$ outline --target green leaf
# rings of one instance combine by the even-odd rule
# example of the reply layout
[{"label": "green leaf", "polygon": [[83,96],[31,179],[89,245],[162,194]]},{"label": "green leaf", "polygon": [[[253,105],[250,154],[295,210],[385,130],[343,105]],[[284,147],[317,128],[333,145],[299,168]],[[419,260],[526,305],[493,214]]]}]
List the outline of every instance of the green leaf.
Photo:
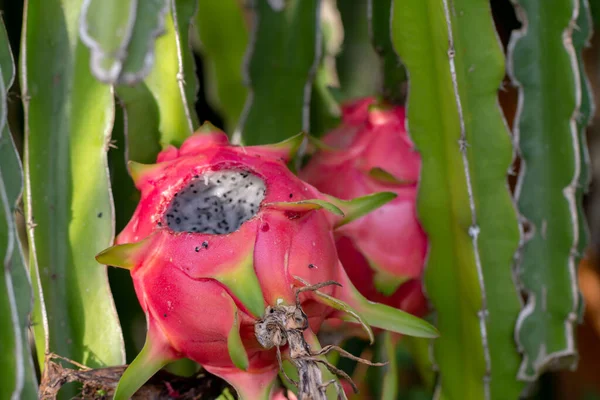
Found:
[{"label": "green leaf", "polygon": [[575,117],[580,110],[582,86],[571,36],[577,22],[578,0],[556,0],[549,8],[546,2],[535,0],[514,1],[519,8],[518,16],[526,25],[527,29],[514,32],[509,45],[509,71],[514,83],[519,86],[519,112],[514,124],[521,157],[521,170],[515,195],[520,212],[527,223],[517,265],[522,288],[527,293],[527,303],[517,322],[516,340],[525,354],[518,376],[520,380],[533,381],[546,369],[576,365],[577,354],[573,332],[579,305],[576,266],[576,252],[580,230],[576,196],[582,162],[581,146]]},{"label": "green leaf", "polygon": [[238,0],[220,0],[218,1],[200,1],[196,18],[196,26],[201,44],[201,50],[206,70],[205,74],[208,94],[211,104],[224,116],[226,131],[231,133],[235,129],[242,113],[248,92],[242,73],[245,52],[249,42],[249,29],[245,20],[242,7]]},{"label": "green leaf", "polygon": [[439,370],[438,396],[448,399],[517,399],[523,385],[515,380],[520,360],[514,341],[513,329],[521,306],[512,275],[513,256],[518,246],[519,231],[515,209],[507,186],[506,175],[512,160],[511,142],[497,100],[497,92],[504,74],[504,60],[493,22],[489,2],[485,0],[407,0],[395,3],[392,22],[393,42],[408,71],[410,82],[408,101],[408,120],[409,132],[423,158],[418,198],[418,209],[421,222],[429,237],[430,245],[424,279],[426,291],[436,312],[436,323],[441,336],[433,345],[433,357]]},{"label": "green leaf", "polygon": [[376,94],[383,78],[380,69],[380,60],[371,42],[369,29],[368,6],[368,0],[353,0],[351,1],[338,1],[337,3],[344,29],[344,39],[339,53],[336,60],[337,73],[339,78],[340,90],[338,101],[347,100]]},{"label": "green leaf", "polygon": [[14,80],[14,65],[4,21],[0,19],[0,70],[2,79],[0,79],[0,263],[0,363],[3,367],[3,372],[0,376],[0,398],[14,399],[19,398],[35,398],[37,394],[37,380],[33,366],[28,337],[29,319],[33,299],[31,286],[25,266],[16,226],[16,213],[23,186],[23,175],[20,160],[12,138],[7,119],[7,93]]},{"label": "green leaf", "polygon": [[154,42],[159,35],[163,33],[166,13],[172,0],[83,0],[79,25],[79,32],[82,40],[91,52],[90,68],[97,79],[105,83],[134,85],[145,78],[152,67],[155,58],[154,47]]},{"label": "green leaf", "polygon": [[[579,182],[576,192],[576,199],[578,218],[578,244],[576,262],[577,265],[586,252],[589,241],[589,230],[585,215],[583,204],[583,199],[584,195],[589,189],[591,179],[590,168],[590,156],[588,151],[586,134],[588,126],[594,113],[594,104],[593,95],[590,84],[586,75],[583,57],[583,51],[586,46],[589,46],[592,33],[592,22],[590,9],[588,0],[578,0],[579,6],[579,13],[576,22],[577,29],[573,29],[573,45],[577,55],[581,93],[581,102],[577,119],[577,126],[579,137],[579,151],[580,155],[579,172]],[[578,315],[581,322],[583,318],[584,302],[580,292],[578,298],[579,306]]]},{"label": "green leaf", "polygon": [[324,209],[330,212],[335,215],[343,217],[344,215],[343,211],[338,207],[330,202],[318,199],[309,199],[295,202],[279,202],[269,203],[265,204],[265,207],[271,208],[283,211],[298,212],[304,212],[314,210]]},{"label": "green leaf", "polygon": [[[357,296],[358,300],[349,304],[364,318],[368,325],[390,331],[406,335],[424,338],[438,338],[440,334],[437,329],[424,320],[406,312],[383,304],[371,302],[366,299]],[[352,321],[354,317],[344,315],[341,319]]]},{"label": "green leaf", "polygon": [[283,140],[300,131],[309,132],[309,112],[310,90],[319,58],[319,0],[288,0],[284,2],[274,2],[266,0],[255,0],[256,23],[254,27],[251,56],[246,69],[249,79],[251,93],[246,102],[244,114],[240,123],[240,137],[236,134],[235,141],[242,140],[246,145],[271,143]]},{"label": "green leaf", "polygon": [[391,32],[391,20],[392,4],[393,0],[368,0],[369,31],[372,44],[380,59],[383,82],[381,92],[384,98],[394,103],[403,104],[405,99],[405,84],[407,80],[407,76],[406,71],[400,59],[393,46]]},{"label": "green leaf", "polygon": [[390,192],[378,192],[372,194],[355,198],[351,200],[344,200],[338,199],[332,196],[327,196],[328,200],[342,211],[344,216],[341,220],[336,223],[336,227],[340,227],[353,221],[380,207],[396,198],[397,194]]},{"label": "green leaf", "polygon": [[94,255],[111,244],[113,239],[113,207],[109,183],[106,157],[114,115],[114,105],[111,87],[101,83],[92,76],[89,67],[89,51],[78,38],[78,17],[82,2],[78,0],[29,0],[26,5],[21,52],[21,83],[25,112],[25,211],[30,249],[30,270],[37,295],[33,322],[38,355],[42,366],[44,354],[49,351],[93,367],[124,363],[124,355],[122,335],[107,281],[106,270],[94,260]]}]

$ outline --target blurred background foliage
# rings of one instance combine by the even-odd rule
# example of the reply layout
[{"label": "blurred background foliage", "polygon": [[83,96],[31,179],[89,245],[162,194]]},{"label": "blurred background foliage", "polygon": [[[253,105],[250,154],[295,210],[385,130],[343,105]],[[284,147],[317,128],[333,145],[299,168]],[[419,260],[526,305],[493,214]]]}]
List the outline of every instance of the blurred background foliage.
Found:
[{"label": "blurred background foliage", "polygon": [[[193,105],[199,119],[192,123],[197,127],[198,122],[208,121],[232,134],[242,118],[250,125],[255,123],[244,108],[248,90],[244,82],[252,77],[244,76],[240,67],[244,60],[247,46],[251,41],[251,28],[254,21],[247,5],[241,0],[200,0],[197,14],[189,28],[193,59],[187,61],[195,65],[198,92]],[[337,0],[337,9],[332,0],[323,2],[322,27],[322,57],[316,70],[311,107],[311,133],[318,136],[334,126],[340,117],[336,102],[375,94],[384,79],[378,67],[380,61],[371,43],[366,15],[367,0]],[[600,399],[600,255],[600,123],[600,113],[597,108],[587,134],[592,163],[592,185],[584,201],[591,232],[591,240],[579,272],[581,288],[586,304],[583,323],[576,328],[580,357],[578,370],[547,373],[542,376],[532,398],[548,400],[578,399],[585,400]],[[149,78],[142,87],[116,87],[116,94],[119,98],[112,136],[112,145],[108,155],[111,176],[126,180],[113,183],[116,212],[116,232],[120,231],[129,219],[137,200],[137,194],[125,171],[126,127],[146,130],[146,134],[159,137],[162,128],[145,113],[135,116],[135,104],[144,92],[166,90]],[[137,301],[128,270],[109,268],[109,277],[123,331],[128,363],[132,360],[142,347],[146,329],[145,320]],[[406,339],[400,342],[395,356],[399,382],[399,398],[414,400],[431,398],[432,374],[418,374],[424,368],[410,355],[429,351],[420,341]],[[20,61],[20,43],[24,0],[0,0],[0,4],[16,64]],[[510,0],[491,0],[494,21],[505,52],[512,32],[521,27]],[[9,121],[17,148],[22,152],[24,137],[20,82],[15,82],[9,94]],[[369,370],[349,360],[340,360],[339,366],[359,382],[364,378],[362,386],[376,398],[380,397],[381,370]],[[590,47],[584,51],[584,64],[596,99],[600,99],[600,35],[594,35]],[[518,92],[506,76],[499,98],[508,124],[512,127],[517,107]],[[142,162],[151,162],[159,149],[156,139],[145,142],[129,143],[129,158]],[[349,352],[368,358],[382,359],[381,348],[370,348],[362,340],[354,339],[345,344]],[[194,373],[196,366],[188,362],[181,362],[170,367],[172,371],[185,375]],[[600,30],[600,1],[590,0],[595,31]],[[23,219],[20,215],[21,235],[25,236]],[[516,182],[516,174],[509,177],[512,188]],[[125,118],[122,107],[129,111],[129,118]],[[193,89],[196,83],[188,81],[187,86]],[[157,60],[166,54],[159,51]],[[164,107],[157,101],[156,108]],[[222,29],[213,29],[217,23]],[[137,128],[135,118],[141,121]],[[281,90],[274,85],[273,91]]]}]

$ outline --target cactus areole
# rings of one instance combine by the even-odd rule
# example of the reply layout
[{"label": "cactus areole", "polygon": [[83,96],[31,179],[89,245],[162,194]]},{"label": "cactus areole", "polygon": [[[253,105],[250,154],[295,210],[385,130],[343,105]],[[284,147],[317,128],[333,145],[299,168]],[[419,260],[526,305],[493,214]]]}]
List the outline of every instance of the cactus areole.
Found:
[{"label": "cactus areole", "polygon": [[306,135],[300,135],[279,144],[267,146],[239,147],[230,145],[225,134],[206,124],[178,148],[169,147],[160,153],[155,165],[130,164],[130,172],[142,197],[130,222],[117,238],[116,245],[100,253],[97,258],[101,263],[130,269],[137,296],[146,315],[148,330],[145,347],[124,374],[115,394],[116,399],[127,399],[150,377],[168,362],[185,357],[200,363],[205,369],[229,381],[243,399],[267,398],[279,369],[274,351],[263,348],[256,339],[254,326],[263,316],[267,307],[284,304],[294,305],[296,289],[332,279],[343,286],[327,286],[317,293],[301,293],[300,300],[312,331],[317,332],[324,319],[353,317],[361,322],[400,332],[435,337],[435,330],[414,317],[388,307],[366,301],[351,284],[338,259],[333,233],[334,229],[394,198],[394,194],[382,193],[349,201],[343,201],[324,195],[295,176],[286,165]]}]

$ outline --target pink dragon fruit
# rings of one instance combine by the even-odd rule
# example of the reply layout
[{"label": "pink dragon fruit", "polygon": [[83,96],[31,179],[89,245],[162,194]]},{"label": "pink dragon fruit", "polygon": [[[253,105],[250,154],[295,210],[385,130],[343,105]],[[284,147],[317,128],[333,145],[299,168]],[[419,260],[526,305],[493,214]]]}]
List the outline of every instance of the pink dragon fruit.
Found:
[{"label": "pink dragon fruit", "polygon": [[364,296],[371,300],[381,302],[418,314],[426,312],[426,303],[421,290],[420,280],[427,248],[427,239],[417,219],[415,203],[421,161],[405,129],[405,108],[378,106],[372,97],[358,100],[343,107],[343,120],[341,126],[329,133],[323,139],[324,145],[300,173],[300,177],[313,185],[322,192],[344,199],[348,199],[381,191],[392,191],[398,195],[394,200],[336,231],[337,246],[340,259],[352,281]]},{"label": "pink dragon fruit", "polygon": [[130,164],[130,171],[141,194],[141,200],[130,222],[116,240],[117,244],[96,256],[100,263],[130,269],[138,298],[147,317],[148,331],[145,347],[124,374],[115,394],[116,399],[127,399],[150,377],[166,363],[184,357],[195,360],[207,370],[229,381],[244,399],[267,399],[278,371],[275,353],[260,346],[254,334],[254,325],[263,315],[267,306],[294,304],[297,287],[332,280],[339,282],[342,286],[328,286],[317,292],[302,292],[300,299],[311,329],[316,333],[324,319],[348,318],[348,312],[368,324],[397,332],[430,337],[436,336],[436,330],[418,318],[387,306],[366,301],[352,285],[337,256],[333,231],[395,197],[392,193],[381,193],[349,201],[343,201],[324,195],[292,174],[285,166],[303,140],[304,134],[272,146],[237,147],[230,145],[226,135],[206,123],[200,131],[186,140],[179,149],[170,147],[161,152],[155,165]]}]

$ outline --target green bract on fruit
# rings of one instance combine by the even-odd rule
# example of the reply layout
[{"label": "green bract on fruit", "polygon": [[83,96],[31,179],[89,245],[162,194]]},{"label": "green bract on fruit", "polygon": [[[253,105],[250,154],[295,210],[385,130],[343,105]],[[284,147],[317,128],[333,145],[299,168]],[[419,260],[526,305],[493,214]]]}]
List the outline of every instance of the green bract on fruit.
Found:
[{"label": "green bract on fruit", "polygon": [[355,317],[369,324],[398,332],[432,337],[437,335],[435,329],[415,317],[383,305],[368,302],[353,288],[337,256],[333,231],[344,223],[394,198],[393,194],[381,193],[345,202],[324,195],[292,174],[285,165],[306,136],[300,135],[278,145],[249,147],[231,146],[223,133],[205,124],[201,131],[187,139],[179,149],[170,146],[160,154],[155,165],[131,164],[130,169],[137,188],[141,191],[141,200],[130,222],[117,239],[117,245],[102,252],[97,258],[101,263],[130,269],[138,298],[147,317],[148,333],[145,347],[123,376],[114,398],[128,398],[153,374],[168,362],[184,357],[194,360],[211,372],[229,381],[244,399],[266,398],[279,369],[273,350],[265,350],[255,339],[254,325],[268,306],[295,303],[295,291],[304,285],[333,280],[344,285],[324,287],[320,293],[302,293],[300,299],[312,330],[316,333],[324,319]]}]

